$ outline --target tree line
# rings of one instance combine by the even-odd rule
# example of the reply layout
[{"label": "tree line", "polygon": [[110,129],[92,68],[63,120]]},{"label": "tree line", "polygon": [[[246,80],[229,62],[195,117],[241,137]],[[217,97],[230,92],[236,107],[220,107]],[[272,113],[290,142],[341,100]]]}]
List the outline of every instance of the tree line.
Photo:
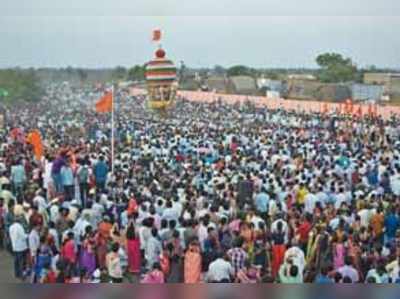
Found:
[{"label": "tree line", "polygon": [[37,76],[34,69],[4,69],[0,71],[0,98],[3,102],[24,101],[39,101],[43,93],[43,89]]},{"label": "tree line", "polygon": [[[75,68],[71,67],[56,69],[0,69],[0,100],[7,101],[21,100],[30,101],[38,101],[44,92],[41,86],[42,81],[48,81],[53,82],[63,78],[74,78],[82,84],[90,83],[89,77],[95,72],[102,72],[107,75],[102,77],[107,81],[111,80],[116,81],[143,81],[145,78],[145,72],[146,64],[142,65],[135,65],[129,68],[118,66],[112,69],[100,70],[92,70],[81,68]],[[387,72],[392,70],[380,69],[374,66],[366,68],[359,68],[353,60],[338,53],[324,53],[317,56],[315,61],[318,68],[310,69],[303,68],[293,69],[276,68],[272,69],[262,68],[254,68],[244,65],[237,65],[226,68],[217,64],[214,68],[207,68],[190,71],[200,74],[207,74],[211,73],[218,76],[250,76],[254,78],[262,76],[272,79],[285,79],[287,75],[292,73],[303,74],[312,74],[320,81],[326,83],[362,82],[363,74],[368,71],[377,72]],[[181,65],[178,69],[179,78],[182,82],[186,80],[188,68],[181,61]],[[43,77],[47,70],[47,76],[45,80]],[[67,76],[57,76],[57,74],[63,74]]]}]

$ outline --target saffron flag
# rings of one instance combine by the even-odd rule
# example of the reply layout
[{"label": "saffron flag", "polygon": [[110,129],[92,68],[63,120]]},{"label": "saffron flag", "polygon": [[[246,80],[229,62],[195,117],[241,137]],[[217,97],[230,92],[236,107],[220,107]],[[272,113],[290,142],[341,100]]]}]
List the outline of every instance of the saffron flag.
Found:
[{"label": "saffron flag", "polygon": [[156,42],[161,40],[161,31],[160,29],[156,29],[154,30],[153,31],[153,35],[152,39],[155,43]]},{"label": "saffron flag", "polygon": [[32,145],[34,154],[37,160],[40,160],[43,155],[43,146],[40,133],[38,130],[34,130],[28,134],[26,142]]},{"label": "saffron flag", "polygon": [[96,102],[96,112],[100,113],[104,113],[111,112],[113,108],[113,97],[112,92],[107,92],[105,95]]}]

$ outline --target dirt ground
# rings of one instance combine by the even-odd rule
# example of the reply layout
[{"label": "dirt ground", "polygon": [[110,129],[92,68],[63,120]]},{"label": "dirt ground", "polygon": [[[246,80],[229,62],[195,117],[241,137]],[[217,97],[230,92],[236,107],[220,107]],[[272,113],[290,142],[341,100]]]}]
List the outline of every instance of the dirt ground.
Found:
[{"label": "dirt ground", "polygon": [[8,252],[4,251],[0,251],[0,283],[15,283],[19,282],[13,277],[13,259],[11,255]]}]

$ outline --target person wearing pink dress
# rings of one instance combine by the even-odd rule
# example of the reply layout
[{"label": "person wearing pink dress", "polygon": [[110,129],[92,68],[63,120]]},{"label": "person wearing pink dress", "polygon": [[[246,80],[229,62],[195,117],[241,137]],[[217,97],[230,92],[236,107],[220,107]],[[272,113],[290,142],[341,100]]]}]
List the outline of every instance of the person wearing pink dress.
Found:
[{"label": "person wearing pink dress", "polygon": [[140,240],[136,234],[133,222],[131,222],[128,227],[126,234],[126,239],[127,239],[126,243],[128,259],[128,269],[130,273],[135,274],[140,274],[141,264],[140,242]]},{"label": "person wearing pink dress", "polygon": [[198,243],[196,242],[192,242],[189,246],[184,258],[184,282],[187,283],[198,283],[200,282],[201,274],[201,269],[202,261],[200,247]]},{"label": "person wearing pink dress", "polygon": [[333,249],[334,257],[334,266],[336,270],[343,266],[344,266],[345,252],[345,247],[343,243],[341,242],[337,242],[339,243],[334,244],[334,251]]},{"label": "person wearing pink dress", "polygon": [[144,276],[144,277],[141,282],[141,283],[148,284],[161,284],[165,283],[165,279],[164,274],[159,263],[155,263],[152,270]]}]

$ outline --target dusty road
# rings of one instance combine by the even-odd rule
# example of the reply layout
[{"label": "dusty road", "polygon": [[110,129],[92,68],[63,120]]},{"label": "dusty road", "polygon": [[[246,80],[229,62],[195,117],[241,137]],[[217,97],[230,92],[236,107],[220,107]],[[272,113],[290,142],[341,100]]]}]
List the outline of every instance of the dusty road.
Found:
[{"label": "dusty road", "polygon": [[0,283],[15,283],[19,282],[15,279],[14,280],[13,271],[13,261],[12,256],[8,253],[4,251],[0,251]]}]

